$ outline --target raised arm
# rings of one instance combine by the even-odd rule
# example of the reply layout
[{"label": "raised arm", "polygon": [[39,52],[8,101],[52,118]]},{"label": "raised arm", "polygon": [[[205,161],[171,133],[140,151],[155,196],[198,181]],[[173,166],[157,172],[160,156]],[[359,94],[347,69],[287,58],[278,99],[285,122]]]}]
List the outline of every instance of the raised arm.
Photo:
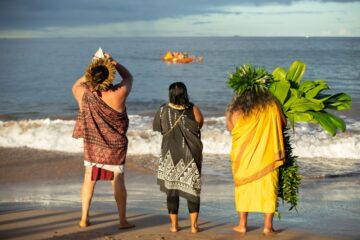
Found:
[{"label": "raised arm", "polygon": [[83,75],[74,83],[72,87],[72,91],[73,95],[76,100],[78,104],[80,109],[81,109],[81,103],[82,97],[84,93],[85,89],[84,86],[85,80],[86,80],[84,75]]},{"label": "raised arm", "polygon": [[195,105],[193,106],[193,110],[196,122],[198,123],[200,128],[202,128],[204,122],[204,118],[199,108]]},{"label": "raised arm", "polygon": [[120,76],[121,76],[122,80],[120,83],[115,85],[115,92],[117,92],[126,97],[128,96],[131,90],[133,81],[133,77],[129,70],[110,56],[110,54],[106,53],[105,52],[105,57],[110,59],[115,67]]}]

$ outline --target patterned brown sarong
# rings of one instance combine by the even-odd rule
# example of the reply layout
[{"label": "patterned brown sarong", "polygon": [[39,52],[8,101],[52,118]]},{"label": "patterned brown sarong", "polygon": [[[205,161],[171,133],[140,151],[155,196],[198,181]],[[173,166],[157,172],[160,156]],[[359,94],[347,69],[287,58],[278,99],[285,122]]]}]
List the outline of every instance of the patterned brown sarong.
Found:
[{"label": "patterned brown sarong", "polygon": [[125,163],[128,141],[126,134],[128,128],[129,122],[126,110],[120,113],[108,106],[97,94],[92,92],[87,87],[82,99],[82,112],[79,113],[76,119],[76,122],[73,133],[73,138],[83,138],[84,142],[84,159],[90,162],[112,165],[120,165]]}]

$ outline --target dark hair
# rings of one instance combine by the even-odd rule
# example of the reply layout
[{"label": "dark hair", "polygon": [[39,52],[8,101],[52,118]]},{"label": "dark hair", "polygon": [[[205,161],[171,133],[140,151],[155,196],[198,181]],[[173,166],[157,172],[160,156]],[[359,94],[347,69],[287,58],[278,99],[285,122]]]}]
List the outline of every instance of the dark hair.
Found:
[{"label": "dark hair", "polygon": [[189,104],[189,99],[187,91],[187,89],[184,83],[180,82],[174,82],[176,83],[172,83],[169,87],[169,102],[177,105],[185,105]]},{"label": "dark hair", "polygon": [[247,91],[240,95],[235,95],[229,105],[227,110],[231,113],[235,112],[236,111],[241,111],[241,112],[244,116],[248,116],[255,108],[259,107],[263,109],[271,102],[276,101],[272,94],[267,90],[258,92],[254,91]]},{"label": "dark hair", "polygon": [[99,65],[99,66],[94,67],[91,72],[91,74],[96,82],[100,84],[101,83],[108,78],[109,74],[108,68],[103,65]]}]

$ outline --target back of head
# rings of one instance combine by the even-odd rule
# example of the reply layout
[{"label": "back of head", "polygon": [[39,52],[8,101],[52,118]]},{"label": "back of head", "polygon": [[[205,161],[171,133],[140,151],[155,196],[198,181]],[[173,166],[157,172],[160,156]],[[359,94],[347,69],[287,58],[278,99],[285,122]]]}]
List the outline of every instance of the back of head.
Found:
[{"label": "back of head", "polygon": [[234,96],[232,101],[231,102],[228,106],[228,111],[232,113],[238,111],[239,111],[245,116],[247,116],[251,114],[253,110],[258,109],[263,109],[274,100],[274,98],[271,93],[267,90],[263,90],[265,91],[245,91],[244,93],[237,95]]},{"label": "back of head", "polygon": [[184,83],[180,82],[174,82],[176,83],[172,83],[169,87],[169,99],[170,103],[178,105],[185,105],[189,104],[189,99],[187,91],[187,89]]},{"label": "back of head", "polygon": [[109,74],[109,72],[107,68],[103,65],[99,65],[99,66],[94,67],[91,72],[91,74],[95,82],[98,82],[96,83],[100,84],[108,78]]},{"label": "back of head", "polygon": [[97,91],[105,91],[109,89],[111,85],[112,82],[115,78],[116,69],[115,68],[109,59],[103,59],[102,58],[98,59],[92,60],[85,73],[86,83],[86,84],[92,88]]},{"label": "back of head", "polygon": [[272,75],[270,74],[261,66],[257,68],[250,64],[245,64],[237,68],[234,73],[229,74],[228,86],[234,89],[235,94],[232,101],[228,106],[228,112],[232,113],[238,111],[244,116],[251,114],[255,109],[259,110],[263,109],[270,103],[274,100],[273,96],[269,91],[269,84],[273,79]]}]

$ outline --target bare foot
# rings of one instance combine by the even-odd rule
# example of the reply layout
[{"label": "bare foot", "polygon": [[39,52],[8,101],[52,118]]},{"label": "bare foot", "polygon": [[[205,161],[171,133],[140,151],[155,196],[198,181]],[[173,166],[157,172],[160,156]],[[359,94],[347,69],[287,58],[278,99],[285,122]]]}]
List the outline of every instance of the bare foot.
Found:
[{"label": "bare foot", "polygon": [[89,220],[80,220],[79,225],[80,228],[85,228],[89,226],[90,224]]},{"label": "bare foot", "polygon": [[119,228],[120,229],[126,229],[135,227],[135,224],[130,223],[127,221],[123,221],[125,222],[121,222]]},{"label": "bare foot", "polygon": [[179,231],[180,229],[178,225],[174,226],[171,226],[170,228],[170,232],[175,233]]},{"label": "bare foot", "polygon": [[246,227],[238,226],[236,227],[234,227],[233,230],[240,233],[245,234],[246,232]]},{"label": "bare foot", "polygon": [[191,227],[191,233],[195,234],[201,231],[198,227]]},{"label": "bare foot", "polygon": [[268,229],[266,228],[265,227],[263,231],[264,235],[269,236],[274,234],[277,232],[272,228]]}]

